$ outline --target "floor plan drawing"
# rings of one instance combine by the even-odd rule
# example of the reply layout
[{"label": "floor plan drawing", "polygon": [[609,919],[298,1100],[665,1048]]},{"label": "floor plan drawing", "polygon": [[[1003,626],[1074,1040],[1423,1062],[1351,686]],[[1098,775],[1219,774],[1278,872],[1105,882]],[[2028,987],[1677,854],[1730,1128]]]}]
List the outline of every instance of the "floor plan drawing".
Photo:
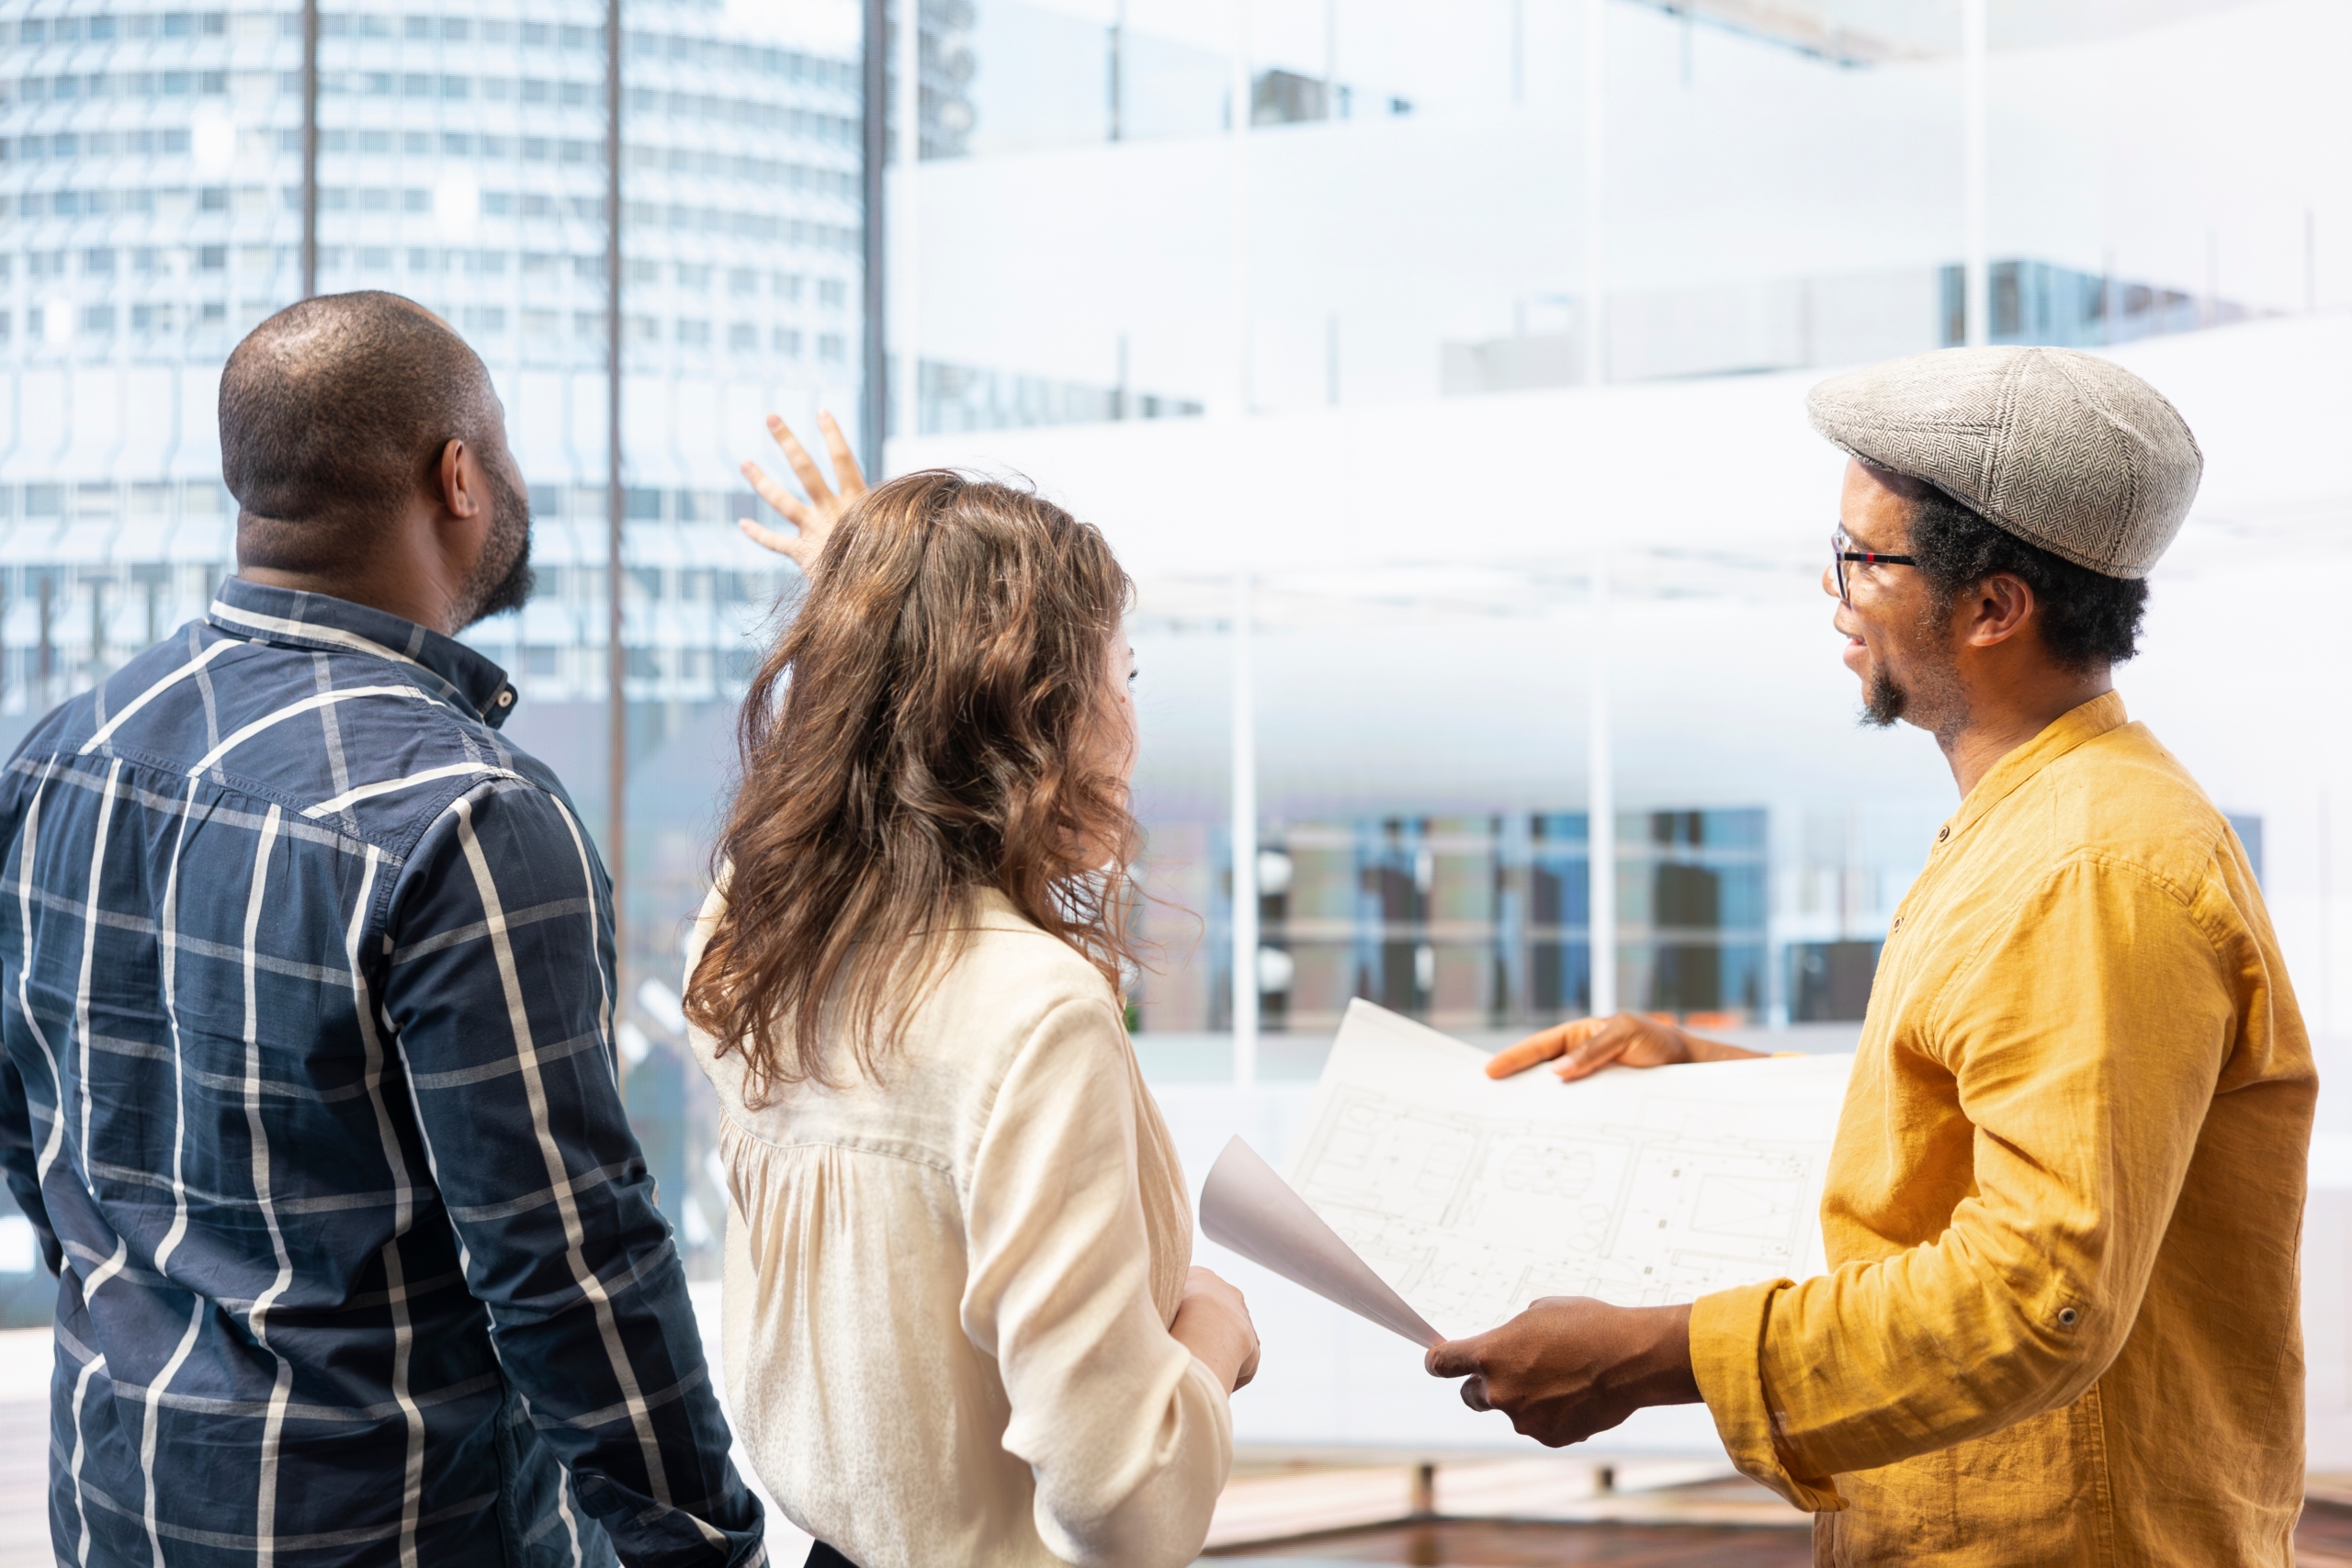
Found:
[{"label": "floor plan drawing", "polygon": [[1587,1294],[1624,1305],[1673,1303],[1741,1282],[1822,1272],[1816,1207],[1850,1057],[1797,1057],[1602,1074],[1569,1086],[1539,1070],[1499,1083],[1483,1077],[1483,1054],[1362,1001],[1350,1010],[1284,1174],[1317,1213],[1412,1306],[1449,1336],[1491,1328],[1542,1295]]}]

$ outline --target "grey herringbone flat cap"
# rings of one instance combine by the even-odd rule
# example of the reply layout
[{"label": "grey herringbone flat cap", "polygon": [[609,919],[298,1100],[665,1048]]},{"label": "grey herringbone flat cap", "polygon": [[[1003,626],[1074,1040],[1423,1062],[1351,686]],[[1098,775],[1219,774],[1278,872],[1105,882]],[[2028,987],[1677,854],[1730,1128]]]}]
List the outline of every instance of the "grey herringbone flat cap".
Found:
[{"label": "grey herringbone flat cap", "polygon": [[2198,491],[2203,458],[2191,432],[2174,407],[2144,380],[2111,362],[2074,351],[2045,346],[1940,349],[1831,378],[1811,389],[1806,406],[1815,430],[1855,457],[1936,486],[2015,536],[2104,575],[2143,578],[2175,537]]}]

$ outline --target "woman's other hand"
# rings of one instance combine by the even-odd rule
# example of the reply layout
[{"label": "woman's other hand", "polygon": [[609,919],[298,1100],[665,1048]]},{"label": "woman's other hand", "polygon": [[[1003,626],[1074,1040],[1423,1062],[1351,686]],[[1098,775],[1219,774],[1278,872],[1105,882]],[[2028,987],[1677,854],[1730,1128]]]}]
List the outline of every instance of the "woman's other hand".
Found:
[{"label": "woman's other hand", "polygon": [[1484,1068],[1489,1078],[1506,1078],[1544,1061],[1558,1060],[1555,1075],[1565,1082],[1585,1077],[1609,1065],[1640,1067],[1750,1058],[1763,1054],[1693,1035],[1676,1025],[1637,1014],[1621,1013],[1607,1018],[1577,1020],[1544,1030],[1495,1054]]},{"label": "woman's other hand", "polygon": [[1220,1378],[1229,1393],[1250,1383],[1257,1371],[1261,1346],[1241,1292],[1207,1268],[1193,1266],[1170,1334]]},{"label": "woman's other hand", "polygon": [[867,487],[861,469],[844,436],[830,413],[820,413],[820,427],[833,467],[834,483],[830,486],[812,457],[778,415],[770,414],[766,426],[809,497],[805,503],[750,460],[741,464],[741,471],[757,494],[797,529],[797,535],[781,534],[752,519],[740,520],[739,526],[755,543],[792,559],[805,574],[812,574],[827,536],[853,503],[865,495]]}]

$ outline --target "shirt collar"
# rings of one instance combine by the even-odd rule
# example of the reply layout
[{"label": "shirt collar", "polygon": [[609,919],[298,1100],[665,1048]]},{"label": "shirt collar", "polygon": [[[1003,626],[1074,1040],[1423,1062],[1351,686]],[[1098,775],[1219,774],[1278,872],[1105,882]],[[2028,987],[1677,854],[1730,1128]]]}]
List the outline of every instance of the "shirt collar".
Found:
[{"label": "shirt collar", "polygon": [[2044,768],[2086,742],[2123,727],[2129,721],[2121,694],[2111,690],[2060,716],[2030,740],[2006,754],[1981,778],[1946,824],[1950,835],[1962,832]]},{"label": "shirt collar", "polygon": [[232,576],[223,581],[207,616],[211,625],[229,635],[280,646],[358,652],[410,666],[432,678],[471,708],[477,717],[494,729],[512,713],[517,694],[504,670],[469,646],[400,616],[327,595],[267,586]]}]

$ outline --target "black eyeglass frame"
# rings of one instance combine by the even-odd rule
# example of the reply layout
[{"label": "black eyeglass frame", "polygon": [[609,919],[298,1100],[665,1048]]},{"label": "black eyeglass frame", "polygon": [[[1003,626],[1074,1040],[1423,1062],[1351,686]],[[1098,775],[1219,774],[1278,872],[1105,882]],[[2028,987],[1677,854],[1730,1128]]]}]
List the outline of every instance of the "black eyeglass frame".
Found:
[{"label": "black eyeglass frame", "polygon": [[1849,561],[1870,565],[1895,565],[1915,567],[1918,564],[1915,556],[1857,550],[1846,548],[1853,542],[1841,527],[1833,533],[1831,540],[1835,578],[1841,604],[1851,604],[1847,566]]}]

